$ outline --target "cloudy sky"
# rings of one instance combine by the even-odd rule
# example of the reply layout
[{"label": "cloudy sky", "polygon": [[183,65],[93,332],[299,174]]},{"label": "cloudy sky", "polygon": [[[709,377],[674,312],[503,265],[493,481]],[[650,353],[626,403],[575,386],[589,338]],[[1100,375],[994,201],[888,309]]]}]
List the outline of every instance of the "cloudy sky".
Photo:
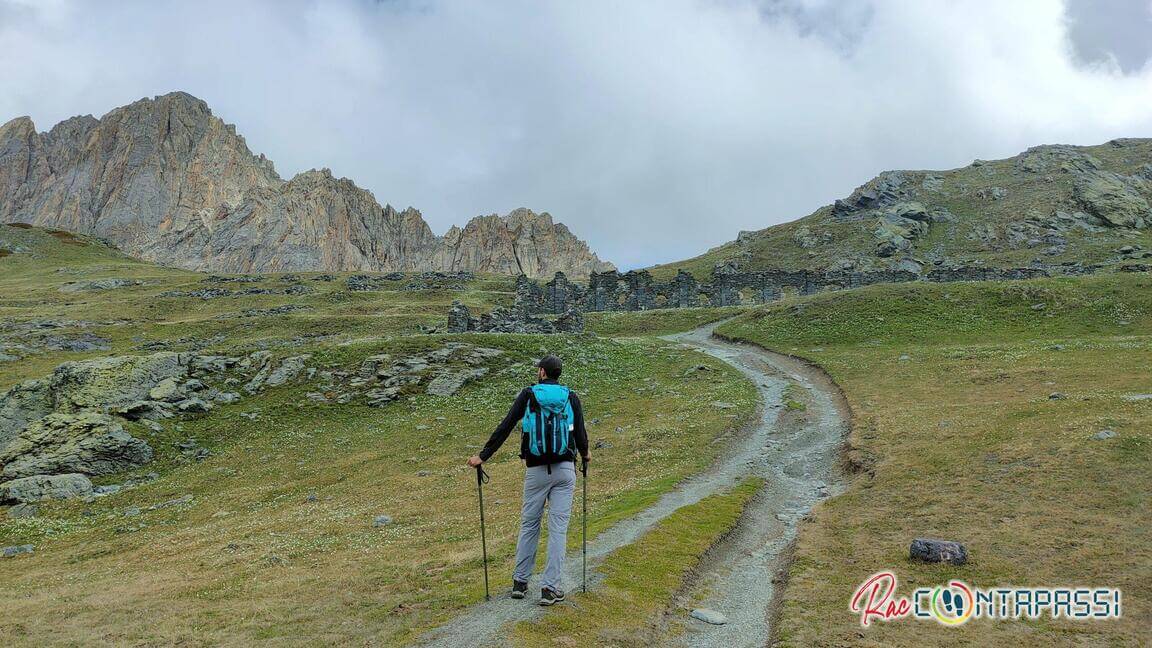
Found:
[{"label": "cloudy sky", "polygon": [[201,97],[245,136],[251,148],[272,158],[283,176],[323,165],[371,190],[382,203],[419,208],[437,233],[476,215],[524,207],[551,212],[607,258],[626,268],[687,257],[735,237],[740,229],[757,229],[805,215],[888,168],[956,168],[975,158],[1005,157],[1039,143],[1096,144],[1118,136],[1152,137],[1152,0],[742,0],[514,1],[490,0],[99,2],[56,0],[0,0],[0,120],[30,114],[42,131],[72,114],[100,114],[130,101],[179,89]]}]

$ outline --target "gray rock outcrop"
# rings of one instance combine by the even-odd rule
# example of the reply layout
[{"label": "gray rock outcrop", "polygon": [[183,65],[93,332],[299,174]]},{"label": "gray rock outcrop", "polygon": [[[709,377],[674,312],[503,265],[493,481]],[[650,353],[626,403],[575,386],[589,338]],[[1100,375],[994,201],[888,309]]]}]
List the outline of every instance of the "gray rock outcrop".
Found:
[{"label": "gray rock outcrop", "polygon": [[137,402],[151,400],[149,392],[164,380],[186,376],[191,355],[165,352],[144,356],[123,356],[62,363],[46,378],[24,381],[0,396],[0,451],[31,423],[54,412],[75,413],[87,410],[106,411],[127,407]]},{"label": "gray rock outcrop", "polygon": [[1120,227],[1139,228],[1152,224],[1152,209],[1143,195],[1133,187],[1129,179],[1114,173],[1099,171],[1094,171],[1078,176],[1074,185],[1074,196],[1086,211],[1114,226]]},{"label": "gray rock outcrop", "polygon": [[32,503],[52,499],[65,499],[89,496],[93,491],[93,485],[86,476],[79,474],[64,474],[62,475],[39,475],[7,481],[0,483],[0,503]]},{"label": "gray rock outcrop", "polygon": [[79,414],[53,413],[32,423],[0,452],[0,479],[14,479],[48,474],[79,473],[90,475],[102,475],[138,467],[152,460],[153,451],[147,443],[128,434],[116,420],[105,414],[86,412]]}]

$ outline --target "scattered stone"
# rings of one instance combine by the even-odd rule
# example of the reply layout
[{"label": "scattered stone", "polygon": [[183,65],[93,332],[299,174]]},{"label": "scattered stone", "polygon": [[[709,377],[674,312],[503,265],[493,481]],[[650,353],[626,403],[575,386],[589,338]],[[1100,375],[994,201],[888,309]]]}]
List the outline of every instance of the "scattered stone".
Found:
[{"label": "scattered stone", "polygon": [[0,557],[7,558],[15,557],[15,556],[23,554],[30,554],[34,552],[34,545],[28,544],[23,545],[19,545],[3,547],[0,551]]},{"label": "scattered stone", "polygon": [[38,514],[39,510],[36,505],[29,503],[20,503],[22,504],[17,504],[8,509],[7,514],[7,518],[14,519],[33,518]]},{"label": "scattered stone", "polygon": [[1061,392],[1051,392],[1048,397],[1049,400],[1064,400],[1067,398],[1066,395]]},{"label": "scattered stone", "polygon": [[124,510],[123,515],[125,517],[136,517],[141,516],[142,512],[141,508],[137,507],[131,507]]},{"label": "scattered stone", "polygon": [[1104,429],[1092,435],[1092,440],[1104,440],[1116,437],[1117,433],[1111,429]]},{"label": "scattered stone", "polygon": [[369,390],[365,395],[368,400],[367,405],[375,407],[380,407],[395,400],[399,399],[402,394],[402,389],[398,386],[377,389]]},{"label": "scattered stone", "polygon": [[735,405],[731,403],[722,401],[712,401],[710,406],[720,409],[731,409],[735,408]]},{"label": "scattered stone", "polygon": [[193,397],[179,402],[175,405],[181,412],[190,413],[207,413],[212,407],[212,405],[199,398]]},{"label": "scattered stone", "polygon": [[204,460],[212,456],[212,452],[208,449],[199,445],[195,439],[189,439],[175,444],[184,459],[199,462]]},{"label": "scattered stone", "polygon": [[426,389],[426,394],[437,396],[452,396],[467,383],[488,374],[487,368],[481,368],[462,371],[445,371],[435,377],[428,385]]},{"label": "scattered stone", "polygon": [[968,552],[965,546],[959,542],[926,538],[917,538],[912,541],[910,548],[910,558],[933,563],[943,563],[955,565],[962,565],[967,561]]},{"label": "scattered stone", "polygon": [[301,373],[306,370],[306,363],[311,357],[310,353],[305,355],[295,356],[287,358],[281,363],[279,367],[270,373],[265,381],[265,386],[278,386],[296,378]]},{"label": "scattered stone", "polygon": [[393,518],[387,515],[377,515],[374,519],[372,525],[375,528],[386,526],[393,522]]},{"label": "scattered stone", "polygon": [[182,394],[180,387],[175,378],[170,377],[162,380],[154,387],[150,389],[148,394],[151,399],[157,401],[174,401],[179,400]]},{"label": "scattered stone", "polygon": [[105,351],[111,348],[109,340],[88,332],[72,336],[55,335],[44,337],[41,343],[46,350],[85,352],[92,351]]},{"label": "scattered stone", "polygon": [[116,278],[110,278],[106,279],[101,279],[85,282],[70,282],[62,285],[58,291],[67,293],[85,291],[100,291],[132,286],[138,286],[144,283],[139,280]]},{"label": "scattered stone", "polygon": [[191,504],[194,500],[194,496],[191,494],[186,494],[178,498],[169,500],[149,506],[147,510],[157,510]]},{"label": "scattered stone", "polygon": [[691,617],[709,624],[716,625],[724,625],[727,621],[727,617],[722,613],[714,610],[703,608],[692,609],[690,615]]},{"label": "scattered stone", "polygon": [[611,443],[604,439],[598,439],[594,444],[594,449],[610,449],[613,447]]}]

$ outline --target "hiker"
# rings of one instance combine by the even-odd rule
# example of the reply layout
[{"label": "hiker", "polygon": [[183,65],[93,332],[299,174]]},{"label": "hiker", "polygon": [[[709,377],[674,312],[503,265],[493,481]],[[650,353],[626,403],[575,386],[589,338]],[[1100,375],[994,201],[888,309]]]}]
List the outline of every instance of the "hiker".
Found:
[{"label": "hiker", "polygon": [[511,597],[519,600],[526,596],[529,580],[534,567],[544,507],[548,504],[548,540],[546,564],[541,581],[542,587],[540,605],[548,606],[564,600],[562,581],[567,531],[576,479],[575,449],[586,463],[590,457],[581,403],[577,395],[558,382],[562,369],[562,361],[554,355],[547,355],[537,363],[538,383],[522,390],[479,454],[468,458],[467,464],[476,469],[499,449],[518,422],[522,428],[520,455],[526,464],[521,523]]}]

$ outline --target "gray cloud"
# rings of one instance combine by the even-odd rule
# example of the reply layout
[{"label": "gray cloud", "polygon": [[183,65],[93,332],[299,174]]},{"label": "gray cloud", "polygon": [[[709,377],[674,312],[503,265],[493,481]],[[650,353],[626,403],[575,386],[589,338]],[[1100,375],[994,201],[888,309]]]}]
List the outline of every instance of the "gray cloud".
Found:
[{"label": "gray cloud", "polygon": [[102,113],[134,99],[181,88],[204,99],[287,175],[323,165],[373,191],[381,202],[419,207],[437,232],[476,215],[526,206],[552,212],[606,258],[628,267],[688,257],[749,230],[803,216],[887,168],[950,168],[972,160],[1010,155],[1037,143],[1098,143],[1116,136],[1152,136],[1152,66],[1085,64],[1084,43],[1104,43],[1118,62],[1138,59],[1138,34],[1102,24],[1086,32],[1083,8],[1055,2],[842,2],[831,0],[661,0],[653,2],[424,0],[397,2],[120,2],[0,0],[0,119],[29,113],[42,129],[75,113]]},{"label": "gray cloud", "polygon": [[1152,0],[1068,0],[1069,33],[1077,56],[1084,63],[1113,65],[1124,72],[1133,72],[1144,68],[1152,57]]}]

